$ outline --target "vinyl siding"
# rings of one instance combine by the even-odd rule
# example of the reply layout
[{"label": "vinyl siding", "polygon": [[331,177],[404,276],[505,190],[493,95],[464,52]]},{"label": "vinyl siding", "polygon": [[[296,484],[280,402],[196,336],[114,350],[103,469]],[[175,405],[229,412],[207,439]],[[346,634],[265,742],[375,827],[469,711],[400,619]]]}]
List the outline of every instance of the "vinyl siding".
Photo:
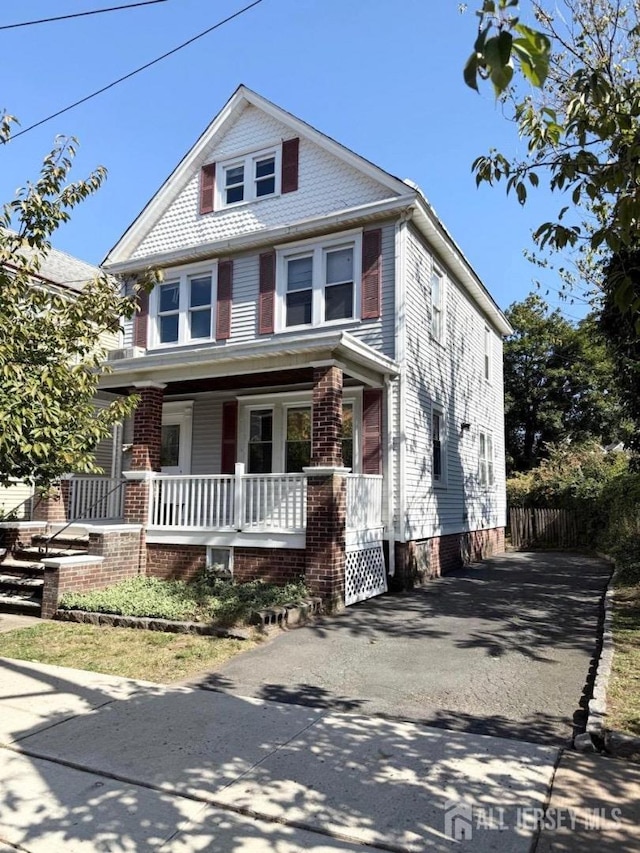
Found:
[{"label": "vinyl siding", "polygon": [[[389,221],[380,226],[382,233],[382,310],[380,319],[362,321],[357,318],[338,327],[349,332],[373,348],[392,358],[395,358],[395,252],[394,221]],[[260,252],[254,251],[233,256],[233,286],[231,336],[227,341],[216,343],[212,341],[211,346],[227,346],[237,343],[244,343],[256,339],[265,340],[268,336],[258,334],[259,256]],[[132,324],[128,320],[125,324],[124,346],[130,346],[132,341]],[[299,331],[301,336],[313,336],[321,326]],[[184,350],[186,355],[189,347],[185,345]],[[337,232],[326,237],[336,237]],[[317,238],[320,244],[324,238]],[[356,287],[360,287],[360,282],[356,282]]]},{"label": "vinyl siding", "polygon": [[30,517],[30,503],[28,500],[33,494],[33,487],[18,481],[7,487],[0,486],[0,517],[3,517],[10,512],[17,510],[17,518],[20,520],[28,520]]},{"label": "vinyl siding", "polygon": [[[301,138],[299,156],[299,189],[294,192],[200,215],[199,210],[199,169],[194,174],[132,253],[134,259],[226,240],[241,234],[254,233],[394,197],[389,188],[371,179],[309,140]],[[215,140],[211,149],[205,153],[202,162],[222,162],[235,156],[277,145],[293,136],[290,128],[253,106],[247,106],[221,139]]]},{"label": "vinyl siding", "polygon": [[[431,311],[430,278],[433,261],[423,241],[412,228],[408,226],[406,246],[406,359],[403,368],[405,418],[405,502],[404,535],[407,540],[505,525],[502,343],[499,334],[492,330],[492,383],[484,379],[484,337],[487,321],[452,278],[447,274],[445,313],[446,339],[443,347],[430,336]],[[446,486],[433,484],[431,413],[436,405],[441,406],[445,419]],[[479,434],[486,430],[493,436],[495,484],[490,490],[479,487]],[[469,431],[461,431],[461,423],[471,423]]]}]

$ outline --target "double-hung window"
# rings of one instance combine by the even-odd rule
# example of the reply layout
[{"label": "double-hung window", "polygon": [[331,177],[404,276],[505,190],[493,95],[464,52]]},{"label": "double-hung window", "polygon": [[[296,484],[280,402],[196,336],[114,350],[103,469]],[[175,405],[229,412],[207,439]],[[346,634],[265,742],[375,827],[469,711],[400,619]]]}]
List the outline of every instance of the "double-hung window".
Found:
[{"label": "double-hung window", "polygon": [[213,307],[215,303],[214,274],[210,266],[206,269],[190,271],[175,271],[167,276],[167,280],[159,285],[154,291],[151,304],[155,322],[152,328],[150,346],[179,345],[199,341],[213,339]]},{"label": "double-hung window", "polygon": [[217,178],[218,186],[218,208],[223,208],[280,194],[281,148],[279,148],[249,154],[220,164],[220,178]]},{"label": "double-hung window", "polygon": [[446,485],[446,472],[445,419],[443,410],[435,407],[432,410],[432,475],[434,483],[442,486]]},{"label": "double-hung window", "polygon": [[279,330],[306,326],[315,326],[346,321],[358,316],[359,289],[356,285],[361,275],[361,234],[356,234],[346,239],[342,238],[321,244],[304,244],[280,250],[278,256],[277,288],[279,296]]},{"label": "double-hung window", "polygon": [[492,435],[488,432],[481,431],[479,435],[479,479],[481,487],[485,488],[489,488],[494,485],[494,466],[493,443]]},{"label": "double-hung window", "polygon": [[445,324],[444,315],[445,293],[445,283],[443,274],[440,270],[434,267],[432,271],[431,280],[431,334],[434,339],[440,343],[444,343],[444,334]]}]

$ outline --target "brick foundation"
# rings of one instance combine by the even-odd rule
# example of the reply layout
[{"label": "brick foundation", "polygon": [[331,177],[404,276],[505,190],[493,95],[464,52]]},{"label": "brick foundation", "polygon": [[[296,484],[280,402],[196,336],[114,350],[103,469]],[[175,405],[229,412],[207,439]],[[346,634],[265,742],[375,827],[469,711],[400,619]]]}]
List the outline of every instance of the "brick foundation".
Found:
[{"label": "brick foundation", "polygon": [[492,555],[504,552],[504,527],[485,530],[479,530],[405,543],[396,543],[395,548],[396,572],[391,584],[394,589],[408,589],[425,584],[429,580],[440,576],[465,564],[479,561]]},{"label": "brick foundation", "polygon": [[206,547],[194,545],[146,544],[147,556],[146,575],[165,579],[177,579],[187,581],[191,580],[206,566]]},{"label": "brick foundation", "polygon": [[292,549],[235,548],[234,553],[234,578],[241,583],[260,579],[280,586],[299,579],[305,575],[306,558],[304,550]]}]

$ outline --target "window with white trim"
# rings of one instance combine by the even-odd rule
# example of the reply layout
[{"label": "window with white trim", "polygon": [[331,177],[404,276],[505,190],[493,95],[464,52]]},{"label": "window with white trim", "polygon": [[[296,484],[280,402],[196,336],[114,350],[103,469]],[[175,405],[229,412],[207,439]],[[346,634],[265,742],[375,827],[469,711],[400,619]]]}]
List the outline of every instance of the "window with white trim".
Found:
[{"label": "window with white trim", "polygon": [[215,290],[214,279],[216,270],[209,265],[205,268],[190,268],[183,271],[176,270],[167,272],[165,281],[158,285],[153,292],[150,307],[151,322],[149,347],[179,345],[204,341],[213,339],[215,334],[213,326],[214,320]]},{"label": "window with white trim", "polygon": [[278,330],[316,326],[344,322],[359,316],[362,241],[361,234],[357,233],[349,238],[344,236],[321,243],[303,243],[280,249],[278,255],[276,290],[278,295]]},{"label": "window with white trim", "polygon": [[[273,398],[261,397],[260,402],[243,404],[243,421],[246,439],[246,457],[247,473],[253,474],[276,473],[298,473],[311,464],[312,410],[308,394],[293,393],[284,401],[272,402]],[[360,467],[356,460],[354,468],[354,449],[357,454],[357,436],[354,425],[361,422],[361,396],[357,393],[343,401],[343,435],[342,440],[343,464],[357,472]]]},{"label": "window with white trim", "polygon": [[432,409],[432,475],[434,483],[441,486],[446,485],[446,432],[444,411],[440,408],[434,406]]},{"label": "window with white trim", "polygon": [[484,377],[486,381],[490,382],[491,378],[492,360],[491,356],[492,338],[490,329],[485,326],[484,331]]},{"label": "window with white trim", "polygon": [[479,434],[479,478],[480,486],[484,488],[491,488],[494,484],[494,462],[493,439],[491,433],[482,430]]},{"label": "window with white trim", "polygon": [[443,274],[435,265],[432,270],[431,279],[431,334],[434,339],[440,343],[444,343],[445,320],[444,316],[445,294],[445,280]]},{"label": "window with white trim", "polygon": [[218,202],[215,208],[220,209],[269,197],[279,195],[281,190],[281,145],[275,148],[252,153],[219,164],[217,171],[217,188]]}]

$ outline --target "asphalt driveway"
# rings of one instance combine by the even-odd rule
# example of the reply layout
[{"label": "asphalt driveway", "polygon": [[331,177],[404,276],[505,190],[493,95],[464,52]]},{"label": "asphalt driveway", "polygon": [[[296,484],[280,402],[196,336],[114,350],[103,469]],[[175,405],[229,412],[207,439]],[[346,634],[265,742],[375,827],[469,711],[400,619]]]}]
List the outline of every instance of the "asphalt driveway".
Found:
[{"label": "asphalt driveway", "polygon": [[601,600],[611,568],[598,558],[562,553],[510,553],[453,573],[414,592],[381,597],[349,608],[344,613],[279,636],[199,680],[198,685],[242,696],[369,714],[377,714],[459,730],[557,745],[569,742],[575,732],[584,729],[586,698],[596,650]]}]

